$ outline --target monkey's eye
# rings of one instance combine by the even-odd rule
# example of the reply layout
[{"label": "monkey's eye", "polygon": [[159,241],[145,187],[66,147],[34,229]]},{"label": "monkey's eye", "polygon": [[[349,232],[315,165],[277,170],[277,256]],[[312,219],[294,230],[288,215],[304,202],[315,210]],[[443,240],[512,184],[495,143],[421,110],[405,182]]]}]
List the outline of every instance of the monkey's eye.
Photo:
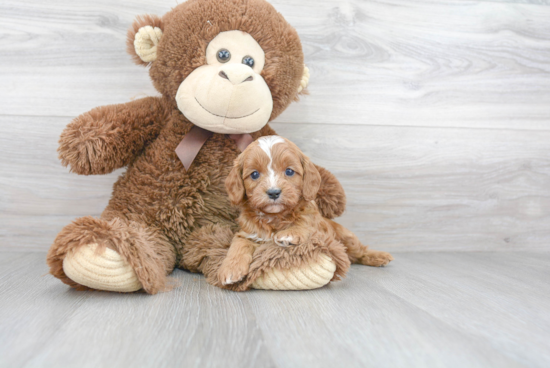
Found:
[{"label": "monkey's eye", "polygon": [[285,172],[285,175],[290,177],[294,175],[295,174],[294,170],[293,170],[289,168],[287,168]]},{"label": "monkey's eye", "polygon": [[220,49],[217,53],[216,55],[219,62],[224,63],[228,62],[231,58],[231,56],[230,52],[226,49]]},{"label": "monkey's eye", "polygon": [[242,63],[252,68],[254,65],[254,60],[253,58],[249,56],[245,56],[242,60]]},{"label": "monkey's eye", "polygon": [[257,171],[255,171],[250,174],[251,179],[256,180],[260,177],[260,173]]}]

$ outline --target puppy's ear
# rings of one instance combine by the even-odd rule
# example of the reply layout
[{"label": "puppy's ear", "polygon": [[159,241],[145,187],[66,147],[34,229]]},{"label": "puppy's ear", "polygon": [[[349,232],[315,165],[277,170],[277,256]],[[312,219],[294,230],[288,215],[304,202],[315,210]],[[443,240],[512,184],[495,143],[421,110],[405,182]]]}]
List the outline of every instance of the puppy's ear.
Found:
[{"label": "puppy's ear", "polygon": [[302,160],[302,164],[304,169],[303,182],[303,191],[302,189],[304,199],[307,201],[315,200],[321,184],[321,176],[319,172],[313,163],[308,158],[304,156]]},{"label": "puppy's ear", "polygon": [[244,183],[242,179],[242,164],[238,158],[234,161],[234,165],[227,178],[226,177],[225,185],[230,201],[233,205],[237,205],[241,204],[244,199],[245,193]]}]

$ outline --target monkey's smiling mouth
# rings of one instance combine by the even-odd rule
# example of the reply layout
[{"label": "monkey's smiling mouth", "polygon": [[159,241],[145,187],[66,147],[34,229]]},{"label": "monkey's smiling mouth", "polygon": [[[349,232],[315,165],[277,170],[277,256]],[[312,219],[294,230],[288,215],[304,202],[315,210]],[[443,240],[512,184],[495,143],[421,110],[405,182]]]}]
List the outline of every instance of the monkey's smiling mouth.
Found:
[{"label": "monkey's smiling mouth", "polygon": [[238,117],[234,117],[224,116],[212,113],[201,104],[196,97],[194,97],[196,101],[204,110],[210,114],[215,116],[220,117],[227,119],[239,119],[244,118],[250,116],[254,114],[260,110],[259,108],[253,112],[249,114],[242,116]]}]

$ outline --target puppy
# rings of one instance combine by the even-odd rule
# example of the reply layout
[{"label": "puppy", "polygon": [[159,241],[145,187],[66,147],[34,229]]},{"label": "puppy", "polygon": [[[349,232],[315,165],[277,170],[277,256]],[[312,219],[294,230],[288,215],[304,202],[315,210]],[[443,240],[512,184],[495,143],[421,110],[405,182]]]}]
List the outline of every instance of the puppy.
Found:
[{"label": "puppy", "polygon": [[384,266],[394,259],[389,253],[372,250],[363,245],[353,233],[335,222],[321,216],[316,204],[315,199],[321,183],[321,176],[313,163],[300,150],[295,144],[279,136],[265,136],[254,142],[237,158],[233,167],[225,182],[227,193],[232,204],[240,206],[241,212],[239,219],[240,231],[235,234],[227,254],[218,272],[219,281],[223,286],[240,282],[248,273],[255,249],[261,245],[268,245],[284,247],[292,247],[304,244],[317,232],[323,232],[344,244],[351,263],[358,263],[371,266]]}]

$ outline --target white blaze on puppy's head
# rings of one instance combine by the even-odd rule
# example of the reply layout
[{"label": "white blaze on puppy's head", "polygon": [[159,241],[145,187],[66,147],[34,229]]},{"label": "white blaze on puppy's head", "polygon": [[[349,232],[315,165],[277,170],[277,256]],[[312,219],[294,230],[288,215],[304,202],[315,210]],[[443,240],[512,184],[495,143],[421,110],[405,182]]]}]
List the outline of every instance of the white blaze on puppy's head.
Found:
[{"label": "white blaze on puppy's head", "polygon": [[284,139],[278,136],[266,136],[258,139],[258,143],[260,148],[266,153],[270,161],[269,162],[268,167],[269,183],[271,188],[275,188],[277,185],[277,176],[274,171],[272,166],[273,162],[272,151],[273,146],[278,143],[284,143]]}]

